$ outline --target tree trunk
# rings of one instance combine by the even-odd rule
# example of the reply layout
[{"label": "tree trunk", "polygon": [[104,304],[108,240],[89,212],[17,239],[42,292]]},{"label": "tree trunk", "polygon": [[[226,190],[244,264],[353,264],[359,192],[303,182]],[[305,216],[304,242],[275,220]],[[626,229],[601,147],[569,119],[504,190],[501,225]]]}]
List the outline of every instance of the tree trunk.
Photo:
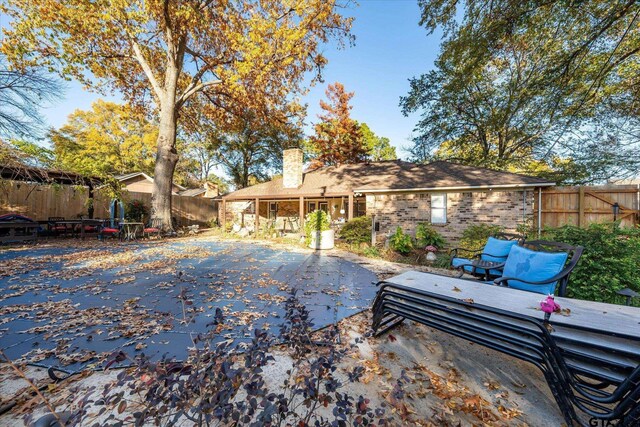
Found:
[{"label": "tree trunk", "polygon": [[177,123],[177,113],[174,100],[171,99],[162,103],[160,115],[159,133],[157,143],[157,150],[154,177],[151,212],[151,216],[153,225],[160,228],[164,231],[173,231],[172,214],[172,201],[171,199],[173,182],[173,176],[178,159],[178,155],[175,147]]}]

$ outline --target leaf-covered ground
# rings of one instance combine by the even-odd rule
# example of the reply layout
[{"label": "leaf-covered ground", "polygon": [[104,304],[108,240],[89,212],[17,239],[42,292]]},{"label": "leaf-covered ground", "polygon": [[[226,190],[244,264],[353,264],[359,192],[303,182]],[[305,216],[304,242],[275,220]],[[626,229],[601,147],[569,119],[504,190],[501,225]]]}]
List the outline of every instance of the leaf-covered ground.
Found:
[{"label": "leaf-covered ground", "polygon": [[[310,309],[318,328],[339,320],[340,341],[350,355],[340,362],[338,375],[346,377],[356,369],[361,372],[360,381],[347,385],[348,393],[370,397],[373,406],[383,406],[392,419],[392,425],[445,426],[560,426],[563,422],[541,374],[533,366],[409,321],[380,338],[369,337],[370,311],[350,316],[369,306],[374,294],[376,278],[398,274],[411,267],[378,260],[365,259],[336,250],[319,257],[310,252],[251,243],[199,238],[131,245],[66,242],[24,249],[14,248],[0,253],[0,346],[12,360],[59,366],[69,371],[100,366],[103,358],[115,349],[122,348],[129,354],[186,354],[199,331],[216,327],[221,339],[233,338],[241,343],[255,326],[276,329],[283,316],[282,303],[290,286],[301,288],[298,296]],[[104,372],[85,371],[55,385],[42,368],[24,365],[28,375],[58,411],[70,407],[92,386],[98,389],[115,380],[119,370]],[[35,420],[47,409],[7,364],[0,364],[0,406],[16,401],[16,407],[0,417],[0,427],[21,424],[24,416],[33,412]],[[272,391],[278,392],[292,362],[286,350],[273,350],[276,359],[264,372]],[[136,401],[129,401],[121,416],[136,412]],[[401,399],[397,391],[398,381],[404,383]]]},{"label": "leaf-covered ground", "polygon": [[[532,366],[496,352],[417,324],[409,322],[383,336],[376,338],[366,337],[370,324],[370,311],[342,320],[339,325],[342,345],[347,348],[356,343],[339,365],[337,374],[346,385],[344,391],[354,396],[362,395],[371,400],[370,405],[384,408],[386,415],[391,416],[391,426],[522,426],[543,427],[564,425],[542,375]],[[27,374],[39,386],[44,386],[44,393],[56,409],[63,412],[79,401],[85,390],[93,389],[96,397],[104,385],[115,382],[120,370],[80,374],[58,384],[53,384],[42,369],[30,367]],[[36,420],[47,411],[39,398],[29,391],[27,384],[16,376],[7,365],[0,366],[0,377],[6,379],[0,387],[0,395],[20,396],[17,400],[18,404],[12,411],[0,417],[0,427],[19,425],[27,414],[33,412]],[[271,391],[278,393],[282,391],[282,383],[291,367],[291,359],[286,350],[277,348],[272,351],[276,359],[264,371],[264,377]],[[141,409],[136,396],[125,396],[126,407],[117,417],[124,418]],[[96,421],[100,426],[109,412],[99,415],[100,407],[90,410],[89,425]],[[347,376],[356,369],[362,370],[360,380],[353,383],[347,382]],[[404,385],[400,394],[396,388],[399,381]],[[191,422],[184,422],[177,425],[190,426]]]},{"label": "leaf-covered ground", "polygon": [[75,242],[47,243],[26,249],[8,249],[0,253],[0,347],[10,359],[20,363],[27,362],[59,367],[71,371],[87,365],[99,366],[105,356],[117,349],[133,350],[159,356],[166,352],[181,359],[186,356],[195,336],[206,331],[216,318],[216,312],[223,314],[227,322],[219,330],[221,340],[231,338],[242,341],[257,327],[266,328],[276,326],[282,314],[281,304],[291,286],[299,289],[298,297],[310,308],[314,322],[319,327],[332,323],[369,306],[375,293],[376,276],[365,268],[337,257],[321,256],[308,252],[291,252],[246,242],[232,242],[199,238],[125,245],[108,242]]}]

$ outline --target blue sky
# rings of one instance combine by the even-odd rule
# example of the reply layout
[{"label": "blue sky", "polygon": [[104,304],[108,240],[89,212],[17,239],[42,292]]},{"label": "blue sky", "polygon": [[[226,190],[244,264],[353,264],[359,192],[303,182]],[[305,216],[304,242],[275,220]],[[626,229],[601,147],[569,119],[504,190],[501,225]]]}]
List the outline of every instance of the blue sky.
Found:
[{"label": "blue sky", "polygon": [[[346,90],[354,92],[352,118],[367,123],[377,135],[389,137],[401,157],[407,156],[400,148],[408,146],[411,133],[418,117],[404,117],[398,108],[399,97],[405,95],[409,88],[408,79],[431,69],[439,49],[440,38],[438,34],[428,36],[424,28],[418,26],[420,12],[416,0],[360,0],[360,5],[351,9],[346,13],[355,17],[353,33],[356,37],[355,46],[339,50],[333,45],[326,46],[324,50],[329,62],[323,73],[325,83],[316,85],[303,100],[308,104],[307,133],[311,132],[310,125],[317,120],[320,99],[323,99],[327,84],[339,81],[345,85]],[[64,98],[54,105],[42,111],[49,125],[57,128],[64,124],[68,115],[76,109],[89,109],[92,102],[102,96],[85,90],[78,83],[70,82]],[[115,101],[120,101],[117,96],[107,97]]]}]

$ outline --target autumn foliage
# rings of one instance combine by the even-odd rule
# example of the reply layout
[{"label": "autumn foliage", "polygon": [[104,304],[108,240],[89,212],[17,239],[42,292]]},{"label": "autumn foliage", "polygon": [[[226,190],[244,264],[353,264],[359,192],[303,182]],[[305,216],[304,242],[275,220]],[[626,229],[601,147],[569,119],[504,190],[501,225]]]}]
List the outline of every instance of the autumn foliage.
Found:
[{"label": "autumn foliage", "polygon": [[[336,0],[308,0],[304,2],[285,0],[204,1],[100,0],[91,2],[8,0],[0,4],[0,12],[8,16],[11,26],[2,29],[3,37],[0,49],[11,65],[19,69],[45,67],[68,79],[73,78],[96,91],[116,90],[132,103],[147,107],[158,119],[152,207],[152,217],[161,220],[163,229],[171,229],[171,188],[179,153],[176,144],[177,128],[187,106],[197,98],[204,98],[214,109],[214,115],[219,118],[223,113],[250,110],[271,118],[269,112],[305,90],[308,73],[313,72],[312,83],[327,61],[322,52],[322,45],[330,40],[342,41],[350,36],[351,18],[345,18],[338,12],[343,5]],[[234,122],[228,118],[217,122],[222,126]]]},{"label": "autumn foliage", "polygon": [[367,159],[368,151],[364,143],[361,127],[350,115],[352,107],[349,102],[354,95],[354,92],[346,92],[344,87],[341,83],[337,82],[329,85],[326,94],[328,101],[321,101],[320,105],[324,113],[318,116],[322,120],[314,126],[315,134],[310,140],[313,149],[317,154],[313,162],[317,165],[337,165],[362,162]]}]

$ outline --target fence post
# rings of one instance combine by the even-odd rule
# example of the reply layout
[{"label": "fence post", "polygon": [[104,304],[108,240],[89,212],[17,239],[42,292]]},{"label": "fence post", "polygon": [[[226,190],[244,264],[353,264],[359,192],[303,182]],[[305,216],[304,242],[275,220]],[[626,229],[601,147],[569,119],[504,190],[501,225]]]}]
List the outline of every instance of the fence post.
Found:
[{"label": "fence post", "polygon": [[578,225],[579,227],[583,227],[585,222],[585,213],[584,211],[585,205],[584,201],[585,195],[584,185],[579,187],[578,209],[579,210],[578,217]]},{"label": "fence post", "polygon": [[542,187],[538,187],[538,219],[537,230],[538,238],[542,237],[541,236],[542,222]]}]

